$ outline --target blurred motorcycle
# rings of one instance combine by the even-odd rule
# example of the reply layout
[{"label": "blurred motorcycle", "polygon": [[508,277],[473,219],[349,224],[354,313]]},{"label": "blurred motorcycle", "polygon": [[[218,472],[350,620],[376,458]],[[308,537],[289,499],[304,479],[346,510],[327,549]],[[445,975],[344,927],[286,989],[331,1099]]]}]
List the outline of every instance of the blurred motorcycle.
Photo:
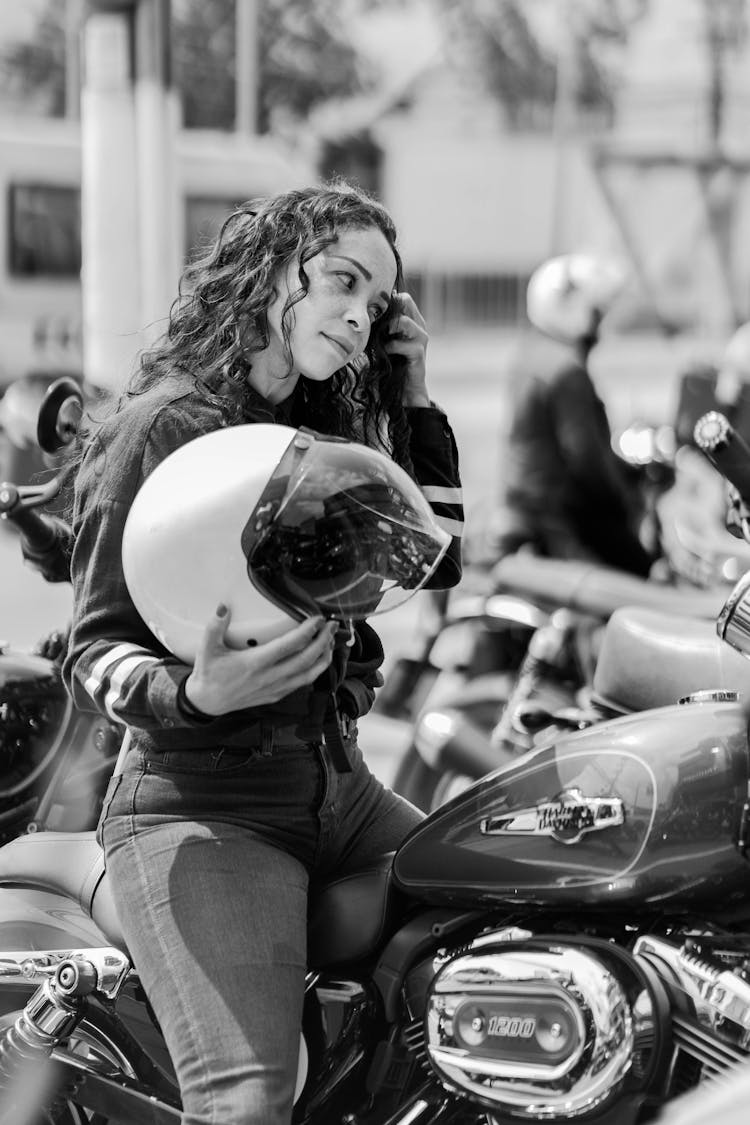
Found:
[{"label": "blurred motorcycle", "polygon": [[[98,819],[101,803],[122,740],[122,729],[94,714],[79,712],[73,706],[61,680],[60,665],[65,649],[65,630],[52,630],[31,654],[0,644],[0,843],[20,834],[47,828],[76,831],[92,827]],[[49,582],[69,581],[68,549],[70,532],[63,520],[45,510],[61,493],[67,474],[63,468],[42,484],[0,483],[0,517],[19,530],[19,545],[27,561]],[[50,384],[39,408],[36,431],[39,447],[52,456],[72,441],[82,412],[82,393],[75,380],[65,377]]]},{"label": "blurred motorcycle", "polygon": [[[433,809],[477,778],[532,747],[549,729],[577,729],[620,712],[602,689],[607,661],[594,676],[607,621],[623,605],[672,615],[674,620],[650,621],[640,627],[685,636],[685,620],[713,620],[731,582],[750,565],[750,549],[732,537],[723,525],[723,479],[696,449],[671,451],[668,430],[636,425],[618,437],[618,452],[641,477],[644,519],[661,546],[658,579],[647,581],[610,568],[580,561],[546,559],[522,552],[502,559],[483,576],[485,592],[469,595],[461,588],[446,603],[443,613],[431,615],[417,660],[397,663],[375,707],[413,726],[394,779],[394,789],[425,811]],[[393,682],[411,687],[411,712],[393,688]],[[657,702],[671,702],[696,688],[687,682]],[[700,646],[708,628],[694,625],[691,643]],[[609,651],[618,643],[619,619],[610,633]],[[657,705],[652,699],[636,707]]]}]

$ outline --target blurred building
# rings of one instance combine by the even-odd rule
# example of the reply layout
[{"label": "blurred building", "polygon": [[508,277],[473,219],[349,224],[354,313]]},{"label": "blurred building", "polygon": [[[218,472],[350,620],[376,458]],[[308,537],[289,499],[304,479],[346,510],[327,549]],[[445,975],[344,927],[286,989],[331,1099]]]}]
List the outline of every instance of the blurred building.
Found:
[{"label": "blurred building", "polygon": [[[580,248],[622,255],[631,262],[633,279],[620,312],[622,328],[674,327],[719,336],[750,312],[750,153],[750,71],[746,41],[739,36],[721,51],[707,17],[725,7],[717,0],[651,0],[621,54],[612,114],[582,111],[570,98],[573,58],[566,22],[578,0],[524,0],[523,5],[557,71],[555,99],[512,120],[500,101],[455,65],[437,3],[414,0],[392,12],[371,12],[352,33],[382,70],[377,92],[314,112],[305,128],[287,139],[229,130],[179,130],[176,141],[174,209],[181,261],[239,200],[334,172],[349,174],[376,190],[393,212],[399,227],[408,279],[434,333],[520,323],[528,274],[549,254]],[[75,111],[60,120],[44,115],[44,105],[0,105],[0,370],[0,386],[23,372],[81,370],[81,128]],[[14,9],[14,24],[0,16],[0,30],[17,31],[16,22],[42,1]],[[73,67],[67,82],[79,82]]]},{"label": "blurred building", "polygon": [[[282,139],[259,135],[240,120],[238,128],[181,129],[176,99],[169,97],[168,113],[174,111],[174,122],[145,142],[164,147],[164,170],[170,177],[166,216],[158,196],[160,164],[152,162],[149,181],[133,163],[150,156],[133,132],[134,119],[152,128],[157,106],[152,85],[134,96],[116,73],[128,49],[111,51],[112,27],[104,34],[101,57],[89,60],[89,83],[94,69],[101,73],[102,99],[109,99],[110,109],[96,107],[96,134],[86,144],[79,109],[81,68],[79,24],[71,26],[64,113],[49,102],[56,96],[41,84],[38,96],[0,100],[0,288],[0,391],[16,378],[47,379],[63,374],[82,375],[86,351],[86,375],[91,376],[92,355],[112,371],[100,381],[109,386],[127,376],[137,352],[162,329],[184,262],[216,234],[224,218],[242,201],[313,180],[317,172],[300,150],[294,151]],[[93,163],[101,166],[96,174],[103,183],[88,230],[95,226],[98,259],[116,258],[122,264],[121,276],[107,279],[111,292],[108,303],[122,301],[122,312],[103,307],[92,281],[92,261],[81,251],[86,239],[82,221],[83,164],[88,152],[89,174]],[[135,203],[142,226],[147,227],[152,209],[149,254],[167,260],[164,300],[152,301],[153,314],[138,297],[132,273],[145,270],[132,212]],[[0,12],[0,41],[31,33],[34,17],[44,10],[45,0],[34,0],[11,20]],[[88,270],[89,311],[82,290],[82,268]],[[80,16],[79,0],[68,0],[68,12]],[[135,197],[132,183],[140,178]]]},{"label": "blurred building", "polygon": [[432,4],[418,3],[399,17],[399,31],[385,27],[377,48],[390,57],[390,96],[330,109],[315,120],[324,138],[375,139],[380,158],[369,163],[377,171],[380,191],[399,222],[407,270],[429,321],[438,330],[477,324],[515,324],[521,314],[526,280],[536,264],[550,254],[580,248],[626,256],[634,278],[619,311],[622,327],[693,331],[719,336],[750,315],[750,254],[745,254],[750,216],[750,75],[746,40],[724,27],[729,42],[710,42],[722,29],[707,22],[728,6],[711,0],[651,0],[622,50],[611,118],[579,110],[570,101],[571,56],[567,27],[577,0],[526,0],[523,6],[558,63],[557,98],[547,113],[528,114],[525,126],[510,121],[499,103],[454,68]]}]

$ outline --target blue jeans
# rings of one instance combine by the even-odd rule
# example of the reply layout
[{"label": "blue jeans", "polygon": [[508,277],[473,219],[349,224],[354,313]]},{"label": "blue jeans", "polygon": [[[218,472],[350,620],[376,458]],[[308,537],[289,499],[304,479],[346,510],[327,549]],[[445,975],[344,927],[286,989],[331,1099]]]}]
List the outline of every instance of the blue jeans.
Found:
[{"label": "blue jeans", "polygon": [[219,748],[163,752],[132,750],[121,775],[113,779],[106,799],[100,833],[124,935],[166,1041],[178,1077],[183,1103],[183,1125],[287,1125],[291,1118],[297,1063],[306,960],[306,923],[308,882],[363,869],[375,858],[393,849],[423,815],[372,777],[356,744],[351,747],[352,773],[339,774],[331,767],[326,749],[314,743],[297,742],[264,755],[257,750]]}]

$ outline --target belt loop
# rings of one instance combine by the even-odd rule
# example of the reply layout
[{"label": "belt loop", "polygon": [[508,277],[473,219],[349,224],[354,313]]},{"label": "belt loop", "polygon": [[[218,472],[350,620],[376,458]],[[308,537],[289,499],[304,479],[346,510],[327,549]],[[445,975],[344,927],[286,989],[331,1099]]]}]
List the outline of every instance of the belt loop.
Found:
[{"label": "belt loop", "polygon": [[260,727],[260,752],[261,756],[271,756],[274,748],[274,727],[261,722]]}]

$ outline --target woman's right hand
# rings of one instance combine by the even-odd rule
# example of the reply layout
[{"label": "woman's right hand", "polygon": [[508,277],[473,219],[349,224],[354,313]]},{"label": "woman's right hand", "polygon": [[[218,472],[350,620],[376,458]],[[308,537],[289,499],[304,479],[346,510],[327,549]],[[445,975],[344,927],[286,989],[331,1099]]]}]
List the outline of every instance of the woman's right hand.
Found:
[{"label": "woman's right hand", "polygon": [[219,716],[235,710],[254,707],[276,702],[297,689],[313,682],[330,665],[337,624],[320,618],[307,619],[282,636],[248,649],[238,650],[226,646],[226,635],[230,619],[230,611],[221,605],[205,629],[192,671],[185,682],[185,692],[189,702],[206,715]]}]

